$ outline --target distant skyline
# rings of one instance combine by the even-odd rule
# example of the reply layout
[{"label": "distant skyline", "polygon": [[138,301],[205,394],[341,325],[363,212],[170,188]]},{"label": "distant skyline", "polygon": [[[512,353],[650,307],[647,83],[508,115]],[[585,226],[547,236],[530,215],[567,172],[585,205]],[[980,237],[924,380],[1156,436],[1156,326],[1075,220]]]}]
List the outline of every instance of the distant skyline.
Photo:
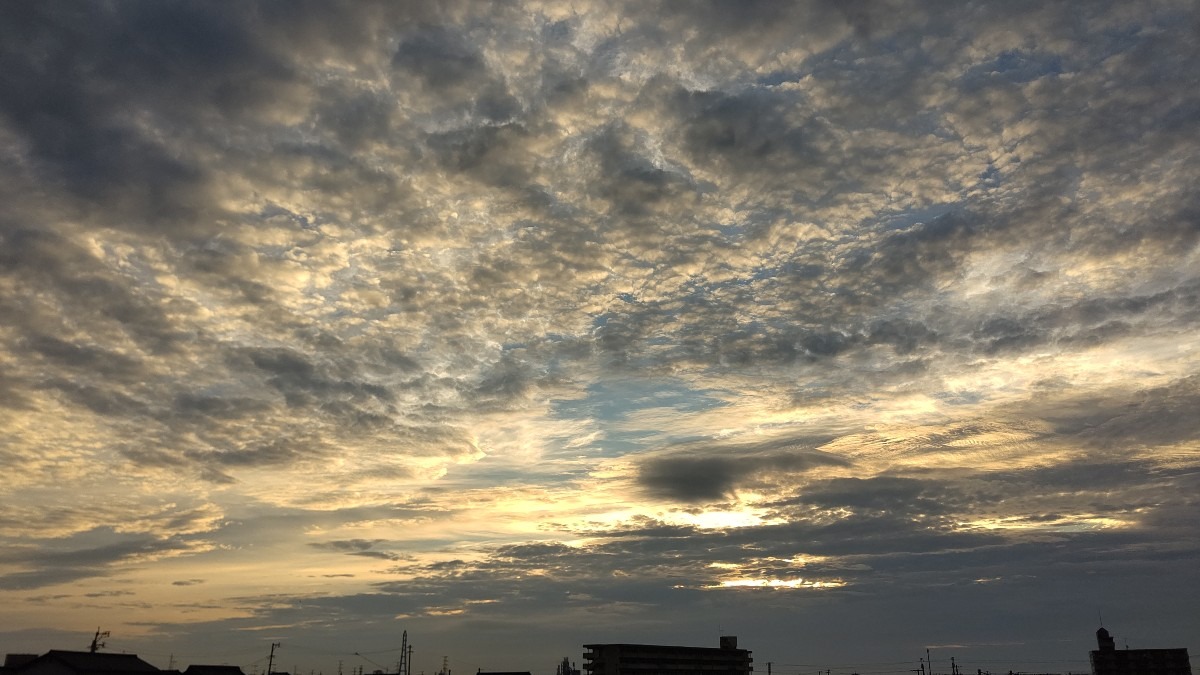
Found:
[{"label": "distant skyline", "polygon": [[590,642],[708,645],[729,633],[778,675],[833,668],[905,673],[927,649],[970,668],[1083,673],[1101,613],[1120,645],[1200,649],[1200,13],[1195,2],[772,2],[2,2],[0,6],[0,605],[0,651],[84,650],[97,626],[110,631],[109,650],[135,652],[155,664],[225,661],[251,670],[277,641],[281,666],[324,671],[394,663],[403,629],[414,645],[414,671],[527,670],[544,675]]}]

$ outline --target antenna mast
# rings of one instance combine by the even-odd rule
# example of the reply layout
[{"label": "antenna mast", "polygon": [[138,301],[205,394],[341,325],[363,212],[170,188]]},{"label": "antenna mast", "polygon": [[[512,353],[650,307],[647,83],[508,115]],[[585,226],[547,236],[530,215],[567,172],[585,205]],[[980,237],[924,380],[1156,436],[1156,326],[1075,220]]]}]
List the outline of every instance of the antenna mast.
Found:
[{"label": "antenna mast", "polygon": [[407,642],[407,630],[403,630],[402,636],[401,657],[397,669],[397,675],[405,675],[406,658],[408,649]]},{"label": "antenna mast", "polygon": [[105,643],[100,641],[101,639],[110,637],[110,631],[105,631],[101,632],[99,627],[98,627],[89,648],[90,653],[97,653],[98,649],[104,647]]},{"label": "antenna mast", "polygon": [[270,653],[267,669],[266,675],[272,675],[273,662],[274,652],[276,648],[281,646],[280,643],[272,643]]}]

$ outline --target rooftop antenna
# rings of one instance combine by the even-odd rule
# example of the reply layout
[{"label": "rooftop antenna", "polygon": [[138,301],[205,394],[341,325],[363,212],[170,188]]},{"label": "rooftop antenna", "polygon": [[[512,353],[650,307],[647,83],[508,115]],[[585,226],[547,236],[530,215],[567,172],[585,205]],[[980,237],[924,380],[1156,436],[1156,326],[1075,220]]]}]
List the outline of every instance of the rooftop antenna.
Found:
[{"label": "rooftop antenna", "polygon": [[402,634],[402,641],[400,659],[397,668],[397,675],[405,675],[406,660],[408,649],[408,641],[407,630],[404,630]]},{"label": "rooftop antenna", "polygon": [[275,642],[271,644],[270,653],[267,669],[266,675],[272,675],[273,661],[274,653],[275,649],[281,646],[280,643]]},{"label": "rooftop antenna", "polygon": [[1103,621],[1102,614],[1101,610],[1097,609],[1098,614],[1099,622],[1101,628],[1105,627],[1104,626]]},{"label": "rooftop antenna", "polygon": [[105,647],[106,643],[101,641],[104,638],[110,637],[110,631],[105,631],[101,632],[99,627],[98,627],[89,648],[90,653],[97,653],[98,649]]}]

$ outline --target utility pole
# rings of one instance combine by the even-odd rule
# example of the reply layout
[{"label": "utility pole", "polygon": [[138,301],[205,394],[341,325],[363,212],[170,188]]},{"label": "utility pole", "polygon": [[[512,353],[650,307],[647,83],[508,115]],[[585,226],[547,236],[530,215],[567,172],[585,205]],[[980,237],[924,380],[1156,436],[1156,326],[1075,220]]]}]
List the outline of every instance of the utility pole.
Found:
[{"label": "utility pole", "polygon": [[275,649],[281,646],[280,643],[272,643],[271,645],[269,658],[266,675],[272,675],[274,653]]}]

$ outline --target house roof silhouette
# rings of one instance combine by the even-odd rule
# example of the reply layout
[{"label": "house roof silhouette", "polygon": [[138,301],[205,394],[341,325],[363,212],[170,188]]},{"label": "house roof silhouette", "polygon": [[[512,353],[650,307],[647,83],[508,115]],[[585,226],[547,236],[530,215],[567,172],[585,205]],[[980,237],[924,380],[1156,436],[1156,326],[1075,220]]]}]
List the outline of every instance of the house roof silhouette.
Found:
[{"label": "house roof silhouette", "polygon": [[79,675],[120,675],[144,673],[158,673],[160,669],[132,654],[124,654],[55,650],[51,650],[42,655],[13,667],[5,668],[6,672],[15,675],[25,673],[32,675],[43,672],[61,672],[65,671]]},{"label": "house roof silhouette", "polygon": [[184,672],[184,675],[245,675],[240,667],[227,665],[198,665],[190,665]]}]

